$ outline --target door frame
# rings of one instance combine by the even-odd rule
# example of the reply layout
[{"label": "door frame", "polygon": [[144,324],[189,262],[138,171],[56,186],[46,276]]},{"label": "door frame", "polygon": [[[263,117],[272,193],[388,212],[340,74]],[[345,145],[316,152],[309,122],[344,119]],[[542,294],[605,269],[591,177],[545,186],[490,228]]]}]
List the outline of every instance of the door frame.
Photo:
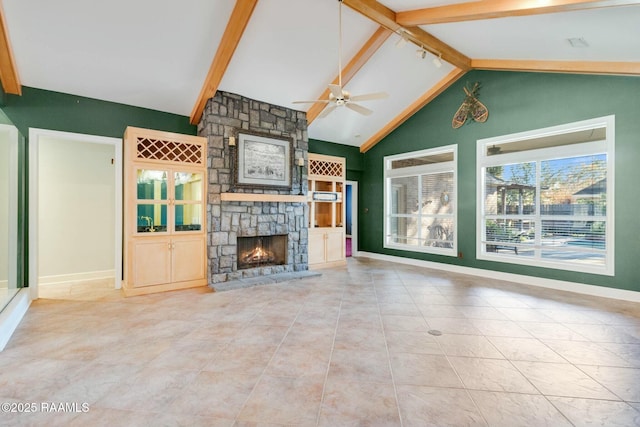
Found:
[{"label": "door frame", "polygon": [[28,280],[30,292],[30,297],[34,300],[38,298],[39,264],[38,256],[39,250],[39,232],[38,228],[39,214],[39,149],[42,137],[52,138],[74,142],[82,142],[98,144],[105,144],[114,146],[115,218],[114,234],[115,238],[115,254],[114,258],[115,288],[120,290],[122,279],[122,202],[123,190],[122,185],[123,167],[122,154],[123,144],[122,139],[116,138],[51,130],[35,128],[29,128],[29,164],[28,171],[29,204],[28,227],[29,234],[28,243],[29,276]]},{"label": "door frame", "polygon": [[[351,235],[352,251],[352,256],[359,256],[358,249],[358,181],[352,181],[348,180],[344,182],[346,186],[351,186],[351,215],[352,225],[351,223],[352,231]],[[346,226],[345,228],[345,233],[346,231]],[[345,234],[345,239],[346,237],[346,232]],[[345,193],[346,195],[346,188]]]}]

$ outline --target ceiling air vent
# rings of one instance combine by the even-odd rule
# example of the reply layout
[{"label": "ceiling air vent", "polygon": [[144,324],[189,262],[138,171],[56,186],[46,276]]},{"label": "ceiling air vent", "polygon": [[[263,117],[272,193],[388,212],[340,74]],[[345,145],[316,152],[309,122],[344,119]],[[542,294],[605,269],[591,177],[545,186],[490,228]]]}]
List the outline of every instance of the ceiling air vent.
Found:
[{"label": "ceiling air vent", "polygon": [[584,48],[589,47],[588,43],[584,38],[580,37],[575,37],[577,38],[569,38],[567,39],[570,45],[575,48]]}]

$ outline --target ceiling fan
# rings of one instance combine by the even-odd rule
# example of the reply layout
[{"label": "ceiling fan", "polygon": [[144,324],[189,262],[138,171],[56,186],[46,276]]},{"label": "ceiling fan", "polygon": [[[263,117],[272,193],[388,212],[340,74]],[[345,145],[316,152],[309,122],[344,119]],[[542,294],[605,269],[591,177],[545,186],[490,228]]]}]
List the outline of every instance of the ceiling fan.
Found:
[{"label": "ceiling fan", "polygon": [[325,117],[338,107],[346,107],[360,114],[367,116],[373,113],[373,111],[361,105],[354,103],[360,101],[367,101],[371,100],[384,99],[388,97],[388,93],[382,92],[372,93],[360,95],[352,95],[342,87],[342,68],[341,64],[342,48],[342,6],[343,0],[338,0],[339,6],[339,29],[338,64],[338,84],[329,84],[328,86],[330,93],[328,99],[324,99],[308,101],[294,101],[293,104],[306,103],[322,103],[329,104],[318,117],[321,118]]}]

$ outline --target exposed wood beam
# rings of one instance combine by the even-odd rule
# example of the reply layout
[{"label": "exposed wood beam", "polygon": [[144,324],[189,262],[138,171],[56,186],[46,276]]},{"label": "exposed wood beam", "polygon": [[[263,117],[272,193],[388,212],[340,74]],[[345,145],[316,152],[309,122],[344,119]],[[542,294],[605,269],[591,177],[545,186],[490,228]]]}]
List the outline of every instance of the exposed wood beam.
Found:
[{"label": "exposed wood beam", "polygon": [[403,26],[412,26],[498,18],[562,12],[576,10],[600,8],[617,6],[638,5],[640,1],[610,0],[550,0],[542,2],[538,0],[487,0],[455,4],[444,6],[427,8],[401,12],[396,13],[396,23]]},{"label": "exposed wood beam", "polygon": [[4,10],[0,0],[0,78],[4,92],[11,94],[21,95],[21,84],[14,57],[9,35],[8,28],[6,23]]},{"label": "exposed wood beam", "polygon": [[[343,86],[347,84],[360,69],[374,54],[393,32],[384,27],[380,26],[357,53],[342,70],[342,82]],[[327,105],[323,103],[316,103],[311,106],[307,112],[307,123],[311,124]],[[330,92],[328,88],[316,99],[328,99]],[[338,75],[330,84],[338,84],[339,80]]]},{"label": "exposed wood beam", "polygon": [[435,98],[463,76],[467,71],[460,69],[454,69],[446,76],[403,111],[369,139],[360,147],[360,152],[363,153],[369,150],[389,134]]},{"label": "exposed wood beam", "polygon": [[237,47],[254,10],[258,0],[237,0],[211,65],[204,83],[190,117],[191,124],[197,124],[200,120],[208,99],[214,96]]},{"label": "exposed wood beam", "polygon": [[396,21],[396,12],[388,8],[375,0],[342,0],[346,5],[384,27],[394,32],[403,32],[410,41],[419,46],[423,47],[427,50],[458,68],[465,70],[470,69],[470,59],[450,46],[418,27],[414,26],[401,26]]},{"label": "exposed wood beam", "polygon": [[402,27],[396,23],[396,12],[380,3],[374,0],[344,0],[342,2],[354,10],[394,32]]},{"label": "exposed wood beam", "polygon": [[588,74],[629,75],[640,75],[640,62],[599,62],[577,61],[552,61],[530,60],[504,60],[482,59],[474,59],[471,66],[475,69],[507,71],[553,72],[564,73]]}]

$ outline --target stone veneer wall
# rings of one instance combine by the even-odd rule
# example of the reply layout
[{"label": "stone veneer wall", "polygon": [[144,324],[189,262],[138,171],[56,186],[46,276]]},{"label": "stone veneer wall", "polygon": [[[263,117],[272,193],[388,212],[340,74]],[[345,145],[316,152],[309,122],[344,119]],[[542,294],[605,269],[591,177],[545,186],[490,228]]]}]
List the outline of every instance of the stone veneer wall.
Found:
[{"label": "stone veneer wall", "polygon": [[[208,138],[208,198],[207,202],[208,236],[209,283],[217,283],[243,278],[304,270],[308,270],[308,208],[306,203],[276,202],[237,202],[221,201],[221,193],[232,191],[238,193],[256,193],[296,195],[300,193],[299,167],[292,165],[292,190],[273,190],[232,188],[232,175],[235,169],[235,158],[228,143],[229,136],[237,137],[237,133],[244,131],[293,139],[293,159],[304,157],[306,163],[308,148],[306,113],[246,98],[235,94],[218,91],[214,97],[209,99],[198,127],[198,134]],[[241,270],[237,270],[237,237],[266,235],[288,234],[287,264],[283,265]],[[307,189],[306,169],[303,168],[302,189],[305,194]]]}]

